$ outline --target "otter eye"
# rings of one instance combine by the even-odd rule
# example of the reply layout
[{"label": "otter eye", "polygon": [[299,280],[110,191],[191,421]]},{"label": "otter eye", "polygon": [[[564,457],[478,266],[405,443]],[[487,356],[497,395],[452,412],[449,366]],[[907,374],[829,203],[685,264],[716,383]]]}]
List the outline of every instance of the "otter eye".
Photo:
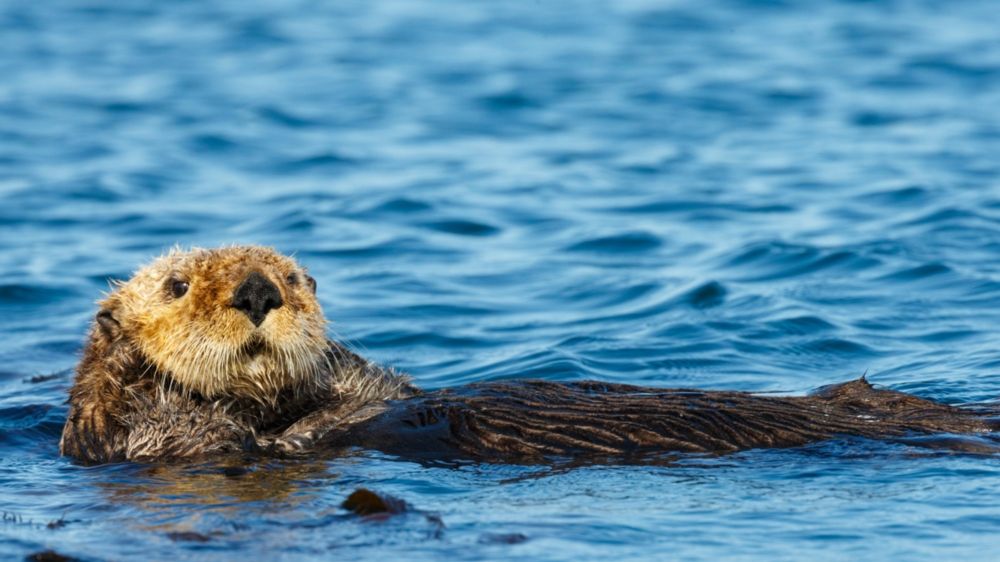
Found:
[{"label": "otter eye", "polygon": [[179,298],[188,292],[189,288],[189,283],[184,281],[178,280],[173,280],[170,284],[170,289],[171,293],[174,298]]},{"label": "otter eye", "polygon": [[299,281],[298,275],[294,272],[287,275],[286,279],[287,283],[291,286],[295,286],[298,285]]}]

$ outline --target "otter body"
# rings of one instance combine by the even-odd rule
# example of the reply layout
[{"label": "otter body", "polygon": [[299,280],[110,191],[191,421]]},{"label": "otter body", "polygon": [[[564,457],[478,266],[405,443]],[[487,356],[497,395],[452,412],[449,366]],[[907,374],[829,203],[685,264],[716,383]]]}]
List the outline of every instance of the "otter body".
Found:
[{"label": "otter body", "polygon": [[466,459],[526,463],[566,459],[630,462],[675,452],[724,453],[760,447],[792,447],[847,434],[874,439],[943,433],[984,433],[995,429],[993,421],[982,412],[948,406],[899,392],[873,389],[864,379],[830,387],[806,397],[766,397],[747,393],[648,388],[595,382],[558,383],[535,381],[485,383],[422,394],[407,378],[369,362],[325,336],[325,320],[315,296],[315,281],[291,259],[261,247],[231,247],[211,250],[174,251],[142,269],[102,300],[70,393],[70,410],[60,443],[61,453],[84,463],[164,460],[233,452],[296,454],[337,447],[364,447],[408,458],[430,460]]},{"label": "otter body", "polygon": [[989,432],[995,426],[982,415],[897,392],[876,389],[863,379],[833,386],[806,397],[769,397],[737,392],[650,388],[590,381],[559,383],[537,380],[476,384],[391,402],[384,411],[364,421],[330,433],[330,444],[374,449],[406,458],[427,460],[460,459],[529,463],[576,459],[615,462],[657,462],[666,453],[726,453],[755,448],[793,447],[845,435],[873,438],[894,438],[917,434]]}]

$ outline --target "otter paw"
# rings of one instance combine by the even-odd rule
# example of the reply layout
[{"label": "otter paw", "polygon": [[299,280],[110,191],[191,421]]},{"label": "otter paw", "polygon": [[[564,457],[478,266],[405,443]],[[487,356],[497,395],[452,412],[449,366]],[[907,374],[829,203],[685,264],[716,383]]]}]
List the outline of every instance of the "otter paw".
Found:
[{"label": "otter paw", "polygon": [[283,455],[300,453],[312,447],[316,439],[312,431],[308,432],[285,435],[275,438],[268,444],[266,448],[269,452]]}]

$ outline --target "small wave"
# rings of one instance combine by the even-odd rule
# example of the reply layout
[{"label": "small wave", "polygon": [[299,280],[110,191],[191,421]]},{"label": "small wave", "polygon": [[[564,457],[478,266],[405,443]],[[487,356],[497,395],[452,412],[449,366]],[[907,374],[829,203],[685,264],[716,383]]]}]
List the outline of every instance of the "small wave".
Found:
[{"label": "small wave", "polygon": [[33,305],[45,305],[64,301],[77,295],[76,291],[67,287],[40,283],[32,284],[16,283],[0,283],[0,307],[25,307]]},{"label": "small wave", "polygon": [[433,205],[425,201],[413,198],[405,197],[396,197],[380,203],[372,208],[369,212],[374,214],[383,213],[397,213],[404,214],[425,212],[433,209]]},{"label": "small wave", "polygon": [[556,298],[568,303],[594,309],[604,309],[644,300],[663,288],[660,283],[644,282],[634,283],[623,282],[619,283],[601,283],[597,284],[581,283],[577,286],[569,287],[546,287],[544,295],[552,298]]},{"label": "small wave", "polygon": [[979,330],[959,329],[953,329],[949,330],[939,330],[913,337],[913,340],[933,343],[959,341],[973,338],[981,334]]},{"label": "small wave", "polygon": [[581,252],[601,254],[615,254],[624,252],[631,253],[642,253],[657,249],[662,245],[661,239],[653,234],[644,232],[631,232],[622,234],[593,238],[575,243],[565,249],[571,252]]},{"label": "small wave", "polygon": [[484,108],[495,111],[506,111],[523,109],[537,107],[540,105],[536,99],[522,91],[513,90],[495,93],[482,96],[477,99]]},{"label": "small wave", "polygon": [[923,226],[933,226],[952,225],[959,226],[983,223],[993,225],[993,221],[977,212],[966,209],[952,207],[933,210],[913,219],[906,220],[898,225],[900,227]]},{"label": "small wave", "polygon": [[668,201],[656,201],[621,207],[614,209],[619,212],[642,214],[658,214],[687,213],[709,211],[721,211],[733,213],[764,214],[774,214],[789,213],[795,210],[793,206],[785,204],[778,204],[758,205],[720,202],[707,200],[672,200]]},{"label": "small wave", "polygon": [[815,353],[827,355],[833,355],[849,357],[868,357],[878,355],[878,352],[867,346],[854,341],[838,338],[826,338],[808,342],[804,344],[799,348],[808,353]]},{"label": "small wave", "polygon": [[33,404],[31,405],[7,408],[0,409],[0,429],[16,429],[35,426],[51,410],[52,406],[45,404]]},{"label": "small wave", "polygon": [[465,236],[480,237],[490,236],[500,232],[500,228],[489,224],[468,220],[444,220],[430,222],[422,224],[427,228],[440,232]]},{"label": "small wave", "polygon": [[947,276],[953,273],[952,268],[940,263],[930,263],[911,268],[907,268],[884,276],[880,278],[881,280],[902,282],[911,281],[917,281],[932,278],[937,278],[943,276]]},{"label": "small wave", "polygon": [[681,299],[691,306],[701,309],[714,307],[724,303],[728,291],[720,282],[712,281],[692,289],[681,296]]},{"label": "small wave", "polygon": [[926,203],[931,198],[931,193],[926,187],[917,185],[912,185],[897,188],[875,191],[860,195],[856,198],[863,203],[891,207],[901,205],[914,205]]},{"label": "small wave", "polygon": [[862,255],[852,250],[841,249],[831,250],[805,245],[791,244],[780,242],[766,242],[752,245],[733,255],[723,261],[723,267],[739,271],[738,279],[755,282],[781,280],[820,272],[832,269],[854,272],[866,270],[880,265],[880,261],[872,257]]},{"label": "small wave", "polygon": [[257,114],[263,119],[276,124],[293,129],[299,129],[317,126],[319,123],[314,120],[305,118],[287,110],[274,106],[265,106],[257,109]]},{"label": "small wave", "polygon": [[240,143],[234,139],[227,135],[219,133],[203,133],[192,135],[187,141],[187,145],[192,152],[199,153],[221,154],[234,152],[240,148]]},{"label": "small wave", "polygon": [[468,337],[459,337],[427,331],[418,333],[407,333],[395,331],[363,335],[358,340],[364,348],[375,349],[399,349],[403,348],[414,349],[421,347],[429,347],[447,349],[472,349],[485,347],[491,345],[486,340]]},{"label": "small wave", "polygon": [[907,117],[896,113],[870,110],[853,113],[849,121],[854,125],[861,127],[884,127],[906,121]]},{"label": "small wave", "polygon": [[836,329],[836,326],[821,318],[814,316],[798,316],[794,317],[768,322],[768,326],[779,334],[786,335],[809,335],[831,331]]},{"label": "small wave", "polygon": [[406,238],[396,239],[351,246],[318,248],[313,248],[297,252],[301,259],[320,259],[327,258],[361,260],[381,257],[396,258],[403,256],[415,256],[424,257],[433,256],[442,257],[457,256],[462,253],[458,250],[447,248],[429,246],[421,240]]}]

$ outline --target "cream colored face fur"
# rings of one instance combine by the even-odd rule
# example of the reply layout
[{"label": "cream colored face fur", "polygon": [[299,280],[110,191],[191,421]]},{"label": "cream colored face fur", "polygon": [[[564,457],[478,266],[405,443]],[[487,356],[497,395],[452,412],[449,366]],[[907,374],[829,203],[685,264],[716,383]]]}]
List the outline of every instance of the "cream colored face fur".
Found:
[{"label": "cream colored face fur", "polygon": [[[121,331],[156,368],[185,389],[195,391],[209,398],[229,396],[273,400],[281,389],[318,383],[326,365],[325,319],[314,294],[315,283],[295,261],[268,248],[252,246],[238,246],[215,249],[175,250],[142,268],[128,281],[120,284],[101,304],[121,326]],[[281,293],[283,305],[271,310],[258,327],[232,304],[234,291],[254,271],[264,275]],[[187,291],[177,297],[177,283],[187,283]]]}]

